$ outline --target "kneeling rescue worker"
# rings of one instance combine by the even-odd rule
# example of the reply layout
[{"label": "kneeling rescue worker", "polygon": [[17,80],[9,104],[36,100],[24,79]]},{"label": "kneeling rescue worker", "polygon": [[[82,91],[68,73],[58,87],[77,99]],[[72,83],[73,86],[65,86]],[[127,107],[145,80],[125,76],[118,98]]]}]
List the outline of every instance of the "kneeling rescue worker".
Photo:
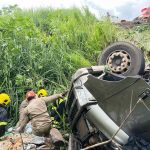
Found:
[{"label": "kneeling rescue worker", "polygon": [[58,137],[58,141],[54,141],[50,130],[51,130],[52,122],[49,115],[47,111],[47,106],[45,105],[49,102],[52,102],[57,100],[59,98],[63,98],[62,94],[55,94],[51,96],[36,98],[36,94],[32,91],[28,91],[26,95],[26,98],[29,102],[28,106],[23,110],[23,114],[22,114],[24,119],[23,120],[19,127],[15,130],[18,132],[22,132],[22,130],[30,120],[31,122],[33,131],[33,135],[34,134],[38,136],[50,136],[52,140],[52,141],[54,144],[58,143],[56,142],[61,143],[63,140],[61,133],[57,130],[58,129],[52,130],[59,135],[60,139],[60,141]]},{"label": "kneeling rescue worker", "polygon": [[10,102],[11,101],[9,96],[7,96],[9,95],[5,93],[1,93],[0,96],[0,137],[4,135],[6,130],[7,122],[7,114],[6,107]]}]

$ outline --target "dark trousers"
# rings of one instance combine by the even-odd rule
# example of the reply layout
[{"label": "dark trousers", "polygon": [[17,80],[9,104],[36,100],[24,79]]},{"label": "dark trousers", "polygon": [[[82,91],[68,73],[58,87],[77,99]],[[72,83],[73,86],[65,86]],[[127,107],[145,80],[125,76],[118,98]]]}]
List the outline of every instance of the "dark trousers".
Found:
[{"label": "dark trousers", "polygon": [[5,127],[7,126],[3,125],[1,126],[0,127],[0,137],[4,135],[5,133],[6,128]]}]

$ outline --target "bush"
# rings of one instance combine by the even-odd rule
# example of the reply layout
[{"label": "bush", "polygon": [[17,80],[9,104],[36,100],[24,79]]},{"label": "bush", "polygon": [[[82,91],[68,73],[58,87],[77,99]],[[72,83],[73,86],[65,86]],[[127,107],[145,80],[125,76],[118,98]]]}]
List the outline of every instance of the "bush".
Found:
[{"label": "bush", "polygon": [[36,92],[40,86],[43,85],[47,88],[50,94],[62,91],[68,88],[72,75],[78,68],[91,66],[96,64],[98,53],[109,43],[116,40],[116,28],[108,21],[110,20],[99,21],[89,12],[87,8],[80,10],[75,8],[69,9],[60,9],[56,10],[50,9],[26,10],[22,10],[16,7],[10,7],[1,10],[0,23],[0,47],[1,51],[0,56],[1,71],[0,69],[1,89],[10,94],[12,101],[9,110],[10,118],[13,118],[12,124],[14,125],[18,118],[18,109],[19,105],[24,98],[24,91],[26,87],[32,87]]}]

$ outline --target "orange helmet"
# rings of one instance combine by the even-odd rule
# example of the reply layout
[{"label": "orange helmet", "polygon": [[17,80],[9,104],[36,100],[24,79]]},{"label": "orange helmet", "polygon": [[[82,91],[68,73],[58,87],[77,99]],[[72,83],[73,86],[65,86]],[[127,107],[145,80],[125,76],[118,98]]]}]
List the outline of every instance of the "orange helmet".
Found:
[{"label": "orange helmet", "polygon": [[30,91],[26,93],[26,98],[28,99],[33,98],[37,95],[32,91]]}]

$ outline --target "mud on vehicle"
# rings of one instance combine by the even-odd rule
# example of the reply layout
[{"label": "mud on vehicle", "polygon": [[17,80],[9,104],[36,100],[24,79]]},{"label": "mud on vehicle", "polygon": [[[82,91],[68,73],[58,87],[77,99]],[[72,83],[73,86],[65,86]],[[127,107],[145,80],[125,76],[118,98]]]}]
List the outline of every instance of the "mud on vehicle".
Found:
[{"label": "mud on vehicle", "polygon": [[149,145],[150,139],[150,90],[149,83],[150,73],[149,68],[145,68],[145,64],[143,55],[140,49],[129,43],[123,42],[117,42],[105,48],[101,56],[99,57],[98,66],[94,66],[87,68],[82,68],[76,71],[72,78],[72,82],[67,101],[66,106],[67,107],[69,123],[71,127],[72,131],[69,141],[69,150],[90,149],[92,148],[97,149],[103,149],[107,150],[126,149],[124,150],[132,149],[132,147],[139,149],[143,148],[150,149]]}]

